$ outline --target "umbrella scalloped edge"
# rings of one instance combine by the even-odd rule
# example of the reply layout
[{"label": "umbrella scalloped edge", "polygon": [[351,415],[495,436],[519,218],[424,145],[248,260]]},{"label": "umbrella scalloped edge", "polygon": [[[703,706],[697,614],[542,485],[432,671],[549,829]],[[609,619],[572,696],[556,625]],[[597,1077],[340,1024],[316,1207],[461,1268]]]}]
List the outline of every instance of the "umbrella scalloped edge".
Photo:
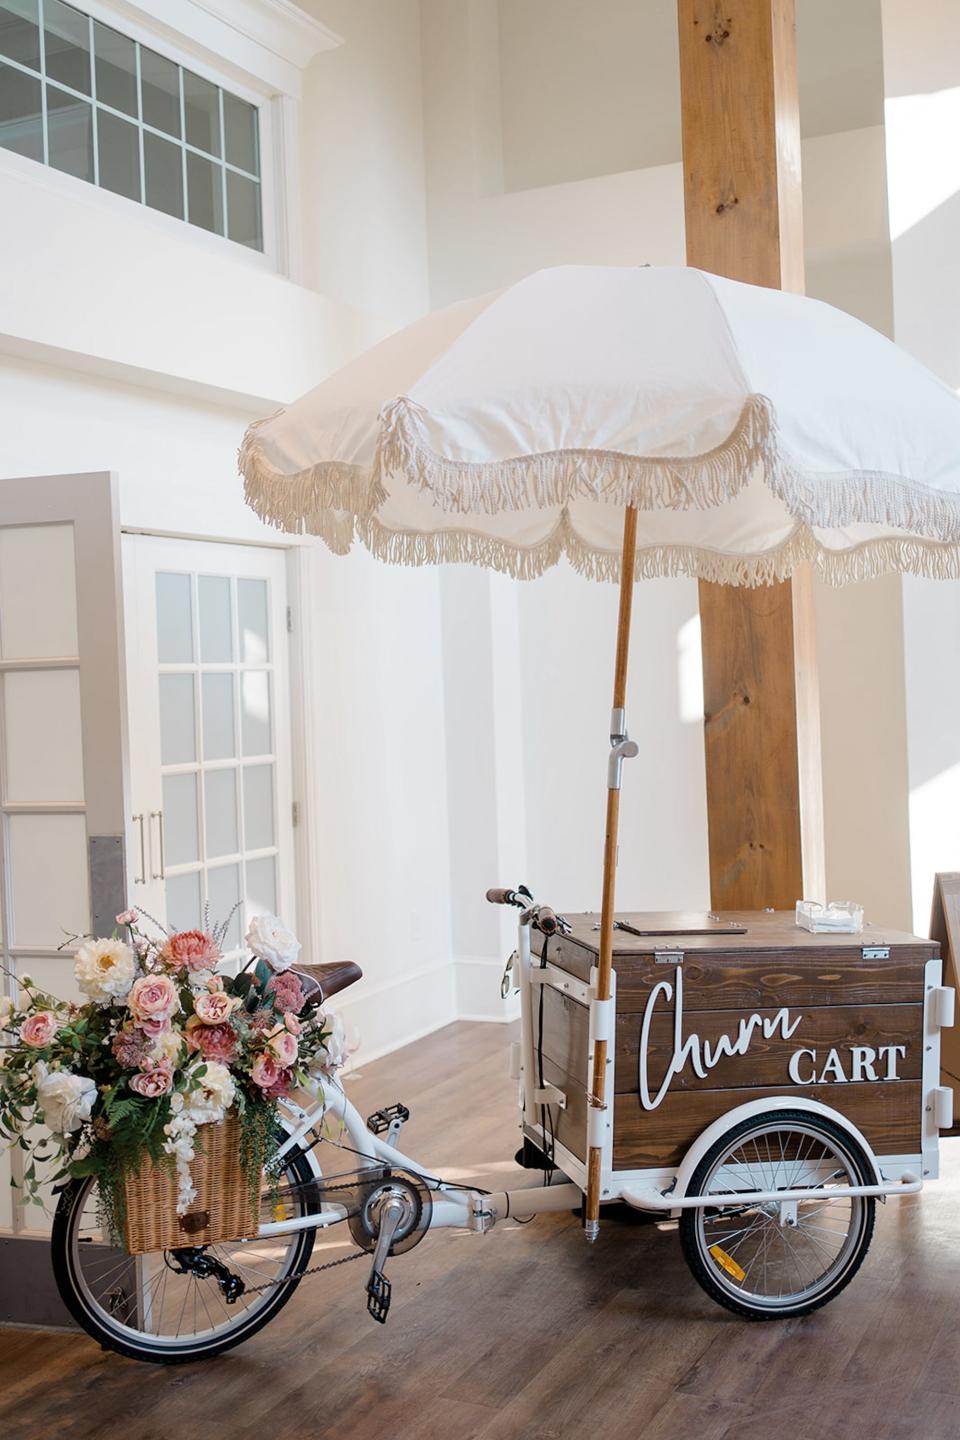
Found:
[{"label": "umbrella scalloped edge", "polygon": [[[577,533],[565,508],[553,530],[534,546],[517,545],[470,528],[391,529],[376,514],[388,495],[380,476],[400,475],[428,495],[441,513],[464,515],[558,506],[579,498],[645,510],[707,509],[733,499],[757,468],[798,524],[784,542],[758,555],[731,554],[696,546],[640,546],[637,558],[637,577],[690,576],[720,583],[754,586],[777,582],[808,562],[830,584],[838,585],[900,570],[932,578],[960,578],[960,496],[926,489],[899,475],[874,472],[807,473],[792,464],[780,445],[772,403],[763,395],[750,395],[729,438],[710,452],[692,457],[638,457],[622,452],[567,450],[479,463],[436,456],[417,435],[415,403],[402,398],[383,408],[376,461],[371,468],[330,460],[291,474],[277,471],[261,453],[259,431],[276,416],[251,424],[237,455],[247,502],[263,522],[290,534],[317,534],[336,554],[346,554],[358,538],[378,559],[411,566],[453,563],[477,564],[522,579],[536,578],[565,557],[578,572],[601,581],[619,579],[620,552],[593,547]],[[812,530],[873,523],[908,533],[870,539],[844,550],[820,545]]]},{"label": "umbrella scalloped edge", "polygon": [[408,397],[400,397],[381,410],[377,468],[380,475],[400,474],[423,490],[442,511],[459,514],[488,514],[569,504],[573,499],[588,499],[645,510],[709,509],[725,503],[742,489],[759,463],[770,471],[776,459],[776,436],[772,405],[764,395],[750,395],[730,435],[712,450],[689,456],[641,456],[613,450],[563,449],[479,462],[454,459],[437,454],[425,444],[417,422],[426,412]]}]

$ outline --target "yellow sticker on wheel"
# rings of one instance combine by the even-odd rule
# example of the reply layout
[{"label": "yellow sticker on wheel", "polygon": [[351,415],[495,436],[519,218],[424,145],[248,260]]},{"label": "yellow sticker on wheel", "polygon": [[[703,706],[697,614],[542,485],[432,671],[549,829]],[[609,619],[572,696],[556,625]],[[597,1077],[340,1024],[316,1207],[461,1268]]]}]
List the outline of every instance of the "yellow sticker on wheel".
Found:
[{"label": "yellow sticker on wheel", "polygon": [[740,1265],[717,1243],[709,1247],[709,1252],[712,1257],[721,1268],[740,1283],[745,1279],[746,1273]]}]

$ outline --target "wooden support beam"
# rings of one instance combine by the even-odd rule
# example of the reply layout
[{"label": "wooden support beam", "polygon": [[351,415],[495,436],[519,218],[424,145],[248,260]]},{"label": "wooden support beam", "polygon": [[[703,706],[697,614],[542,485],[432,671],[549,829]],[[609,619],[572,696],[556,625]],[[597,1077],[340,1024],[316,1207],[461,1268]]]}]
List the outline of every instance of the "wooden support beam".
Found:
[{"label": "wooden support beam", "polygon": [[[824,899],[822,796],[812,576],[806,572],[785,583],[753,590],[700,583],[711,897],[715,909],[791,908],[798,897]],[[802,291],[804,282],[794,0],[678,0],[687,264],[754,284]]]}]

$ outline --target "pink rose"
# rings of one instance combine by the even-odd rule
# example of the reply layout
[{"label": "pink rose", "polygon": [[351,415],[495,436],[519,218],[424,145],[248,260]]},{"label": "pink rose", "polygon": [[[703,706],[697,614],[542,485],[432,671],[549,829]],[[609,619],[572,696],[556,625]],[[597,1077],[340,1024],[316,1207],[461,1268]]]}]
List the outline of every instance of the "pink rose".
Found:
[{"label": "pink rose", "polygon": [[173,1070],[169,1062],[163,1061],[146,1071],[131,1076],[129,1082],[131,1088],[137,1093],[147,1098],[157,1098],[167,1093],[172,1089],[173,1077]]},{"label": "pink rose", "polygon": [[136,923],[137,919],[137,911],[133,909],[126,909],[115,916],[115,922],[117,926],[130,926]]},{"label": "pink rose", "polygon": [[298,1044],[295,1036],[285,1029],[271,1036],[268,1043],[275,1053],[282,1066],[287,1069],[295,1063],[298,1053]]},{"label": "pink rose", "polygon": [[179,1001],[176,987],[172,979],[166,975],[141,976],[134,983],[127,998],[128,1007],[135,1019],[141,1023],[148,1021],[169,1021],[174,1012],[179,1009]]},{"label": "pink rose", "polygon": [[158,1018],[156,1019],[143,1019],[139,1021],[140,1028],[148,1037],[155,1038],[169,1030],[171,1026],[170,1018]]},{"label": "pink rose", "polygon": [[58,1026],[56,1019],[50,1012],[40,1011],[31,1015],[23,1021],[19,1029],[20,1038],[26,1044],[35,1048],[44,1048],[50,1043],[56,1033]]},{"label": "pink rose", "polygon": [[221,951],[212,937],[204,932],[193,930],[174,934],[167,939],[160,952],[160,958],[170,964],[179,971],[193,972],[214,969],[222,958]]},{"label": "pink rose", "polygon": [[275,1055],[269,1051],[263,1051],[256,1057],[251,1068],[251,1077],[256,1085],[264,1090],[268,1090],[280,1080],[282,1068]]},{"label": "pink rose", "polygon": [[236,1058],[237,1044],[237,1035],[230,1024],[215,1025],[205,1024],[192,1017],[187,1023],[186,1036],[188,1046],[192,1052],[200,1051],[206,1060],[215,1060],[228,1065]]},{"label": "pink rose", "polygon": [[302,1031],[302,1025],[293,1012],[287,1012],[284,1016],[284,1022],[287,1030],[294,1036],[299,1036]]},{"label": "pink rose", "polygon": [[194,1008],[197,1016],[204,1024],[221,1025],[226,1022],[235,1007],[233,999],[222,990],[197,994],[194,999]]}]

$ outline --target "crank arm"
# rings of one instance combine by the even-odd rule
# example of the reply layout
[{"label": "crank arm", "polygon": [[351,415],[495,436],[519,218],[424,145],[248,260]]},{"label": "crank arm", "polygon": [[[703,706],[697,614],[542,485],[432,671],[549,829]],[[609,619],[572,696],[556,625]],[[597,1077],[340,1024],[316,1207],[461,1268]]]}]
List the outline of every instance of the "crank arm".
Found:
[{"label": "crank arm", "polygon": [[398,1227],[404,1215],[404,1207],[401,1199],[390,1197],[383,1205],[370,1274],[366,1289],[368,1314],[382,1325],[386,1322],[391,1300],[391,1286],[383,1271]]}]

